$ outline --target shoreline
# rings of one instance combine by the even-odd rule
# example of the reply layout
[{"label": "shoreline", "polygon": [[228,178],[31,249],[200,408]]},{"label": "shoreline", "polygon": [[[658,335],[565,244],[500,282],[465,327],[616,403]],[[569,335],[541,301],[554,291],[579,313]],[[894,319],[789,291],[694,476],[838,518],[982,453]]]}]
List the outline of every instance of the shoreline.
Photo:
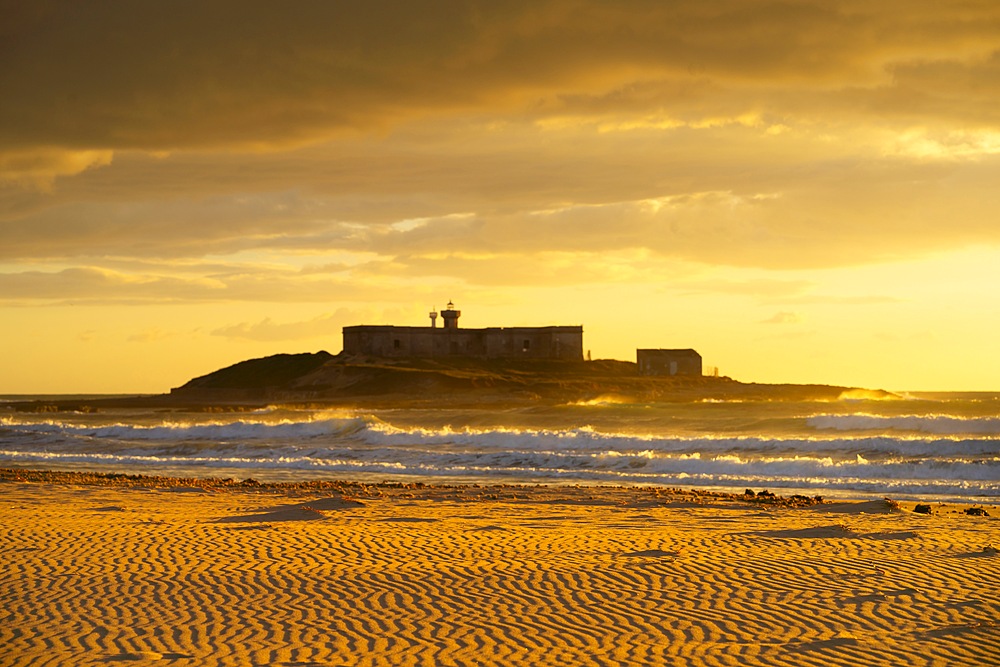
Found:
[{"label": "shoreline", "polygon": [[987,583],[1000,580],[1000,516],[969,516],[958,507],[936,508],[930,516],[884,499],[855,502],[822,502],[661,488],[488,485],[366,484],[330,481],[286,483],[1,469],[0,479],[0,607],[7,611],[0,629],[0,663],[14,667],[37,665],[105,666],[110,663],[306,667],[401,665],[503,666],[538,665],[802,665],[983,665],[1000,653],[1000,589]]},{"label": "shoreline", "polygon": [[898,397],[884,390],[820,384],[767,383],[743,382],[724,376],[684,375],[642,375],[634,362],[607,359],[590,361],[492,360],[466,358],[372,358],[347,355],[325,356],[325,363],[300,365],[289,355],[276,355],[241,362],[192,379],[167,393],[95,396],[50,396],[5,402],[14,411],[33,412],[143,408],[225,411],[238,412],[273,405],[325,408],[352,407],[366,409],[437,407],[460,407],[550,405],[594,400],[606,395],[625,396],[636,402],[688,403],[706,400],[831,401],[847,397]]},{"label": "shoreline", "polygon": [[621,494],[707,498],[758,505],[801,507],[819,503],[854,503],[882,499],[910,509],[921,504],[953,511],[981,508],[1000,518],[1000,497],[968,497],[960,495],[901,492],[889,490],[857,490],[820,487],[783,486],[776,484],[753,487],[697,484],[610,483],[604,480],[551,478],[537,480],[512,477],[456,477],[401,475],[367,472],[342,476],[330,475],[309,476],[304,470],[291,474],[270,469],[222,468],[213,470],[156,472],[148,467],[144,473],[134,472],[116,465],[102,464],[89,466],[28,462],[19,465],[11,460],[0,463],[0,483],[15,481],[149,489],[181,487],[195,488],[210,492],[248,492],[280,495],[323,491],[357,493],[377,489],[385,495],[401,490],[411,493],[417,489],[521,489],[527,491],[582,493],[588,490],[613,490]]},{"label": "shoreline", "polygon": [[785,495],[765,489],[747,489],[742,493],[692,487],[643,486],[576,483],[561,484],[488,482],[478,483],[430,483],[418,481],[384,481],[372,482],[343,479],[309,479],[298,481],[262,481],[254,478],[210,477],[182,477],[119,472],[67,471],[37,468],[0,468],[0,491],[4,484],[28,484],[107,488],[120,490],[171,491],[179,489],[210,494],[239,493],[279,497],[296,497],[314,494],[328,494],[361,499],[406,500],[434,500],[446,497],[455,502],[476,502],[486,498],[511,502],[534,502],[541,499],[571,501],[590,500],[600,496],[604,503],[635,507],[682,502],[697,504],[712,503],[746,508],[777,509],[821,508],[833,506],[861,506],[874,503],[893,510],[914,512],[917,506],[931,507],[931,511],[920,514],[948,513],[1000,518],[1000,502],[913,500],[900,500],[877,494],[856,494],[850,497],[794,494]]},{"label": "shoreline", "polygon": [[805,507],[823,503],[822,497],[808,497],[800,495],[782,496],[763,490],[750,495],[746,492],[739,494],[697,489],[648,486],[624,486],[576,484],[520,484],[498,483],[446,484],[385,481],[371,483],[346,480],[307,480],[291,482],[274,482],[260,481],[253,478],[185,477],[124,473],[65,471],[29,468],[0,468],[0,483],[19,483],[88,486],[129,490],[168,490],[181,488],[209,493],[246,493],[293,496],[314,493],[330,493],[370,498],[429,498],[448,492],[456,500],[465,499],[478,500],[481,493],[503,494],[504,500],[515,500],[535,494],[561,495],[575,497],[597,493],[620,499],[624,502],[652,502],[658,498],[686,499],[692,502],[710,499],[721,502],[738,502],[753,505],[780,507]]}]

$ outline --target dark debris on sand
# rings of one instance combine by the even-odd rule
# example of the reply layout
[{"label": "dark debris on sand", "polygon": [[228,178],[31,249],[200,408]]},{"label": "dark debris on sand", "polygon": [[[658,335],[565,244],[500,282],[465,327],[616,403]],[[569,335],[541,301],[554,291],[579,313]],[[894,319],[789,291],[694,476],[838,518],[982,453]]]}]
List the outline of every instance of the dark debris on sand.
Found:
[{"label": "dark debris on sand", "polygon": [[335,494],[353,498],[397,498],[478,502],[486,501],[507,502],[560,499],[584,504],[593,503],[626,507],[647,507],[680,502],[699,504],[711,502],[727,502],[778,507],[803,507],[823,503],[822,498],[797,495],[782,497],[768,491],[735,494],[702,490],[658,487],[595,486],[579,485],[563,486],[499,484],[431,485],[420,482],[384,482],[372,484],[339,480],[314,480],[298,482],[265,482],[250,478],[239,480],[231,478],[186,478],[120,473],[70,472],[0,468],[0,482],[51,484],[110,487],[114,488],[217,492],[236,492],[281,495]]}]

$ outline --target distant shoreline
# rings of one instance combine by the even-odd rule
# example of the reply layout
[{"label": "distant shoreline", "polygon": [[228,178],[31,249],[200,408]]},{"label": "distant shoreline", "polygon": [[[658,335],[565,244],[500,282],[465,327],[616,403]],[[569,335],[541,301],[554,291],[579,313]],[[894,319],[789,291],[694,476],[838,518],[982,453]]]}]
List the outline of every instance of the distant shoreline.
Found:
[{"label": "distant shoreline", "polygon": [[691,499],[705,499],[777,507],[806,507],[823,503],[823,498],[797,495],[783,496],[762,489],[755,493],[730,493],[691,488],[651,487],[598,484],[511,484],[485,481],[481,483],[438,483],[382,481],[369,483],[349,480],[318,479],[289,482],[264,482],[252,478],[242,479],[211,477],[180,477],[140,474],[101,472],[61,471],[39,468],[0,468],[0,483],[21,483],[90,486],[125,489],[184,489],[215,493],[228,492],[247,492],[280,495],[302,493],[335,493],[353,496],[402,496],[412,498],[421,493],[431,494],[446,491],[467,492],[482,489],[516,495],[543,490],[547,493],[571,496],[599,492],[633,498],[673,496]]},{"label": "distant shoreline", "polygon": [[592,498],[597,494],[611,504],[629,505],[681,501],[696,503],[719,503],[766,508],[820,508],[832,505],[859,506],[871,502],[880,503],[884,508],[911,511],[923,502],[941,513],[961,514],[972,508],[989,508],[989,515],[1000,518],[997,503],[893,499],[865,500],[863,496],[843,497],[834,493],[828,496],[774,493],[767,489],[747,489],[741,493],[689,487],[617,485],[602,483],[511,483],[490,481],[449,483],[445,482],[389,481],[368,482],[348,479],[306,479],[298,481],[260,481],[253,478],[187,477],[114,472],[71,471],[27,467],[23,468],[0,468],[0,484],[30,484],[93,487],[126,490],[177,490],[207,493],[246,493],[281,496],[311,494],[333,494],[359,498],[432,499],[446,493],[456,500],[479,500],[485,492],[510,501],[527,500],[539,497]]},{"label": "distant shoreline", "polygon": [[314,355],[279,355],[246,361],[194,379],[166,394],[45,396],[2,401],[20,411],[82,411],[119,408],[218,409],[237,411],[270,405],[379,408],[513,406],[608,400],[627,402],[690,402],[720,400],[801,401],[834,401],[846,396],[892,398],[892,392],[819,384],[770,384],[744,383],[727,377],[639,375],[635,363],[610,360],[579,362],[503,362],[463,359],[433,360],[355,358],[318,353]]}]

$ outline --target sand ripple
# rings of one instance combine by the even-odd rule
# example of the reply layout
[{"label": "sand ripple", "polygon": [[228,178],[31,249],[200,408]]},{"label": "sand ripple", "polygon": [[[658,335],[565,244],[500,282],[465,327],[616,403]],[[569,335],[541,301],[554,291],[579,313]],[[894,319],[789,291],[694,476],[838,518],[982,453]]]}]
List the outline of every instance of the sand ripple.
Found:
[{"label": "sand ripple", "polygon": [[999,542],[994,518],[838,512],[836,518],[812,510],[682,502],[627,502],[627,495],[568,492],[571,502],[553,502],[553,491],[506,491],[491,499],[429,491],[385,497],[284,497],[247,493],[177,493],[164,490],[118,489],[9,483],[0,486],[0,664],[21,666],[134,664],[331,666],[342,665],[971,665],[996,664],[1000,651],[1000,559],[982,551],[982,544]]}]

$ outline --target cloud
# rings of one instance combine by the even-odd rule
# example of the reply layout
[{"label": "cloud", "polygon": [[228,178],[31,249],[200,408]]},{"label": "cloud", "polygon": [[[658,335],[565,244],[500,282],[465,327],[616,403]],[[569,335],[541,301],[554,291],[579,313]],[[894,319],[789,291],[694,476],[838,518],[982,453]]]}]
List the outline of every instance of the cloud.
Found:
[{"label": "cloud", "polygon": [[[525,122],[493,131],[471,122],[447,127],[436,124],[414,127],[389,139],[328,144],[279,155],[179,154],[156,159],[133,154],[116,157],[115,163],[59,183],[50,194],[0,189],[0,216],[5,232],[0,261],[15,262],[42,258],[104,266],[116,257],[196,262],[239,253],[346,253],[415,264],[446,254],[461,256],[555,253],[610,253],[622,256],[642,248],[661,258],[738,266],[785,268],[862,264],[977,243],[1000,243],[1000,230],[991,220],[1000,200],[995,184],[1000,177],[1000,154],[959,155],[975,147],[989,148],[989,138],[885,131],[850,127],[795,127],[779,135],[745,125],[667,130],[639,129],[615,137],[574,127],[546,130]],[[939,156],[913,157],[930,146],[942,146]],[[398,224],[419,217],[420,225]],[[838,130],[835,141],[823,132]]]},{"label": "cloud", "polygon": [[168,331],[158,328],[149,328],[132,334],[127,337],[127,342],[146,343],[154,343],[175,338],[181,334],[175,331]]},{"label": "cloud", "polygon": [[504,253],[433,253],[429,255],[399,255],[390,261],[372,262],[358,267],[354,275],[363,276],[368,275],[399,280],[438,278],[475,286],[504,287],[556,286],[598,284],[627,284],[637,282],[653,282],[668,283],[682,278],[690,274],[692,267],[684,262],[668,261],[650,256],[646,253],[624,249],[619,252],[593,251],[531,251]]},{"label": "cloud", "polygon": [[15,184],[0,188],[0,293],[7,302],[75,299],[91,302],[280,301],[364,300],[400,280],[428,292],[447,282],[483,287],[660,281],[668,290],[739,290],[785,300],[804,288],[795,281],[700,286],[685,273],[694,265],[789,270],[883,262],[980,243],[999,244],[1000,121],[996,2],[963,2],[961,12],[934,2],[776,2],[764,0],[612,4],[585,0],[458,2],[419,7],[407,2],[315,3],[290,9],[265,2],[92,5],[85,10],[73,2],[13,3],[0,31],[6,50],[0,74],[0,178]]},{"label": "cloud", "polygon": [[[993,0],[673,0],[471,0],[272,3],[266,0],[82,3],[66,0],[8,0],[0,24],[0,303],[13,330],[84,331],[79,305],[141,306],[167,321],[185,317],[184,331],[216,331],[198,344],[246,345],[338,333],[335,317],[281,321],[342,307],[378,314],[345,322],[424,322],[425,308],[451,297],[468,304],[467,315],[547,319],[554,309],[598,324],[609,309],[631,304],[613,326],[632,329],[682,326],[709,345],[731,346],[731,322],[790,324],[795,312],[887,331],[910,312],[914,328],[932,312],[996,313],[983,305],[995,276],[1000,200],[1000,5]],[[831,331],[800,326],[760,326],[763,341]],[[137,326],[132,340],[157,344],[161,332]],[[108,316],[135,323],[137,310],[107,308]],[[967,261],[969,247],[982,248],[978,262]],[[97,328],[105,310],[87,311]],[[840,360],[830,382],[850,366]]]},{"label": "cloud", "polygon": [[[190,303],[252,302],[271,303],[325,303],[333,299],[352,302],[378,302],[386,296],[387,283],[398,278],[390,273],[314,274],[307,276],[299,272],[262,266],[223,273],[201,275],[184,273],[168,275],[112,270],[90,266],[68,268],[56,271],[33,270],[0,274],[0,305],[39,305],[62,304],[85,305],[164,305]],[[434,284],[412,285],[408,293],[415,298],[434,294]]]},{"label": "cloud", "polygon": [[762,323],[769,324],[778,324],[782,325],[789,324],[798,324],[802,322],[803,318],[798,312],[782,311],[774,314],[772,317],[762,320]]},{"label": "cloud", "polygon": [[357,321],[359,316],[355,311],[342,308],[333,313],[320,316],[306,321],[278,323],[269,318],[253,323],[245,322],[213,330],[211,335],[229,338],[268,342],[280,342],[321,337],[339,336],[342,332],[342,328]]},{"label": "cloud", "polygon": [[0,152],[0,183],[7,181],[23,186],[45,191],[50,191],[56,177],[77,175],[88,169],[109,165],[112,161],[113,150],[60,150],[40,148]]},{"label": "cloud", "polygon": [[872,305],[883,306],[889,304],[900,303],[904,300],[897,297],[876,294],[852,295],[809,294],[790,297],[786,296],[768,299],[767,303],[780,303],[786,305],[802,304],[809,305],[867,306]]},{"label": "cloud", "polygon": [[892,117],[996,127],[996,29],[1000,8],[988,0],[962,2],[961,10],[934,2],[891,1],[863,4],[850,0],[789,3],[770,0],[725,0],[667,3],[650,0],[622,5],[589,0],[445,2],[429,7],[402,0],[359,3],[309,3],[290,8],[261,0],[205,3],[189,2],[80,5],[70,1],[8,3],[4,24],[5,63],[0,75],[5,102],[0,109],[0,151],[173,151],[191,149],[279,150],[358,133],[385,133],[402,123],[431,116],[486,113],[493,115],[640,114],[662,111],[691,124],[761,113],[809,118],[825,116],[830,102],[858,117]]},{"label": "cloud", "polygon": [[155,276],[140,276],[94,267],[73,267],[54,272],[32,271],[0,274],[0,292],[4,301],[11,302],[37,300],[65,302],[99,300],[134,300],[153,299],[161,303],[171,299],[196,298],[213,290],[217,292],[224,285],[202,278],[184,280],[176,278]]},{"label": "cloud", "polygon": [[432,220],[416,229],[402,231],[375,227],[358,232],[366,248],[388,255],[452,252],[520,253],[546,251],[621,253],[642,248],[656,255],[709,264],[774,268],[831,267],[890,260],[937,251],[950,244],[1000,243],[1000,230],[990,222],[989,209],[1000,202],[988,175],[1000,177],[1000,161],[981,162],[973,167],[949,166],[931,168],[888,160],[881,162],[814,165],[815,171],[804,178],[790,178],[775,192],[704,191],[646,199],[595,204],[572,204],[550,209]]},{"label": "cloud", "polygon": [[785,302],[790,299],[806,298],[801,294],[814,286],[810,281],[796,278],[768,278],[760,277],[746,278],[741,280],[712,278],[696,278],[683,282],[679,287],[682,294],[698,296],[708,294],[723,294],[743,296],[752,296],[769,301]]}]

